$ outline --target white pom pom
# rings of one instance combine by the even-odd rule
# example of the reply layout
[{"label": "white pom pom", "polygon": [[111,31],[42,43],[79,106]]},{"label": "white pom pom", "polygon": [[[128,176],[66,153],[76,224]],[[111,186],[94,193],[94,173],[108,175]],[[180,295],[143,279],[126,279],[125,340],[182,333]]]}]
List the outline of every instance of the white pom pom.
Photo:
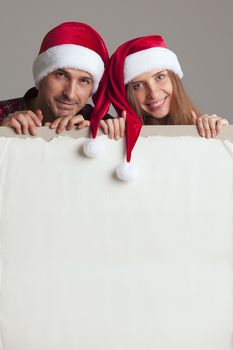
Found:
[{"label": "white pom pom", "polygon": [[122,181],[127,182],[131,182],[135,180],[138,174],[137,168],[132,164],[128,162],[124,162],[117,167],[116,172],[117,177]]},{"label": "white pom pom", "polygon": [[83,145],[83,151],[87,157],[92,158],[98,157],[100,155],[104,152],[104,142],[102,137],[98,137],[96,138],[87,140]]}]

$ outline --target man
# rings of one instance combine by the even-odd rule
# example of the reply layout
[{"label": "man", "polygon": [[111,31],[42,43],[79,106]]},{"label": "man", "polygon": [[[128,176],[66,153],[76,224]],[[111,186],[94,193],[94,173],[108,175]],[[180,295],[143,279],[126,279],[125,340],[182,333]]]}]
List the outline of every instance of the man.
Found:
[{"label": "man", "polygon": [[[35,83],[35,88],[30,89],[24,96],[24,97],[0,102],[0,125],[12,127],[19,134],[27,134],[36,135],[38,127],[45,125],[56,130],[57,134],[74,127],[81,128],[89,126],[89,120],[93,107],[87,103],[89,97],[93,95],[93,100],[97,101],[101,92],[101,84],[107,79],[104,75],[109,58],[107,49],[103,40],[99,34],[90,26],[79,22],[65,22],[52,29],[43,39],[39,53],[33,64],[33,72]],[[109,133],[110,138],[119,138],[119,128],[114,128],[115,121],[110,119],[101,124],[105,133]],[[109,106],[108,102],[105,106],[107,111]]]}]

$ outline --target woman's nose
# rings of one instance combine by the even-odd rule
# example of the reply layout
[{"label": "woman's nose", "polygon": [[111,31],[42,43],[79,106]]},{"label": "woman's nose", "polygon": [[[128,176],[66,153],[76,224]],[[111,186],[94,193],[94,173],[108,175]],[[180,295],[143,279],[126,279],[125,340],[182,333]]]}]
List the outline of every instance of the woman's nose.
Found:
[{"label": "woman's nose", "polygon": [[147,97],[150,98],[157,98],[159,96],[160,92],[160,90],[158,86],[155,85],[157,84],[149,84],[147,87]]}]

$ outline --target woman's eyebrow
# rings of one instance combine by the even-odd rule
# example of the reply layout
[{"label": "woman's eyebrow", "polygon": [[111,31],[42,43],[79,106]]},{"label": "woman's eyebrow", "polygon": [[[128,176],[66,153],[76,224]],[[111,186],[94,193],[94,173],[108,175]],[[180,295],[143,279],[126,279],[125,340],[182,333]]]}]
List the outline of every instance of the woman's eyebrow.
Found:
[{"label": "woman's eyebrow", "polygon": [[166,71],[167,70],[162,70],[158,72],[153,75],[153,77],[154,77],[162,73],[165,73]]},{"label": "woman's eyebrow", "polygon": [[137,81],[133,81],[132,84],[143,83],[144,81],[145,80],[141,80]]}]

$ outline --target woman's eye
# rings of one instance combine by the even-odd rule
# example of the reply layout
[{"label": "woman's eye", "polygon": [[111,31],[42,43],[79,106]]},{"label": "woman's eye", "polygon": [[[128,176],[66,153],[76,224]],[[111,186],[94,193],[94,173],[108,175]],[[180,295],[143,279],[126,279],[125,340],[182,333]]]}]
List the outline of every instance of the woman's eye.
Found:
[{"label": "woman's eye", "polygon": [[137,84],[133,84],[133,90],[135,90],[135,91],[143,87],[143,83],[135,83]]},{"label": "woman's eye", "polygon": [[165,74],[158,74],[160,75],[156,76],[156,80],[160,81],[161,80],[162,80],[166,77]]}]

